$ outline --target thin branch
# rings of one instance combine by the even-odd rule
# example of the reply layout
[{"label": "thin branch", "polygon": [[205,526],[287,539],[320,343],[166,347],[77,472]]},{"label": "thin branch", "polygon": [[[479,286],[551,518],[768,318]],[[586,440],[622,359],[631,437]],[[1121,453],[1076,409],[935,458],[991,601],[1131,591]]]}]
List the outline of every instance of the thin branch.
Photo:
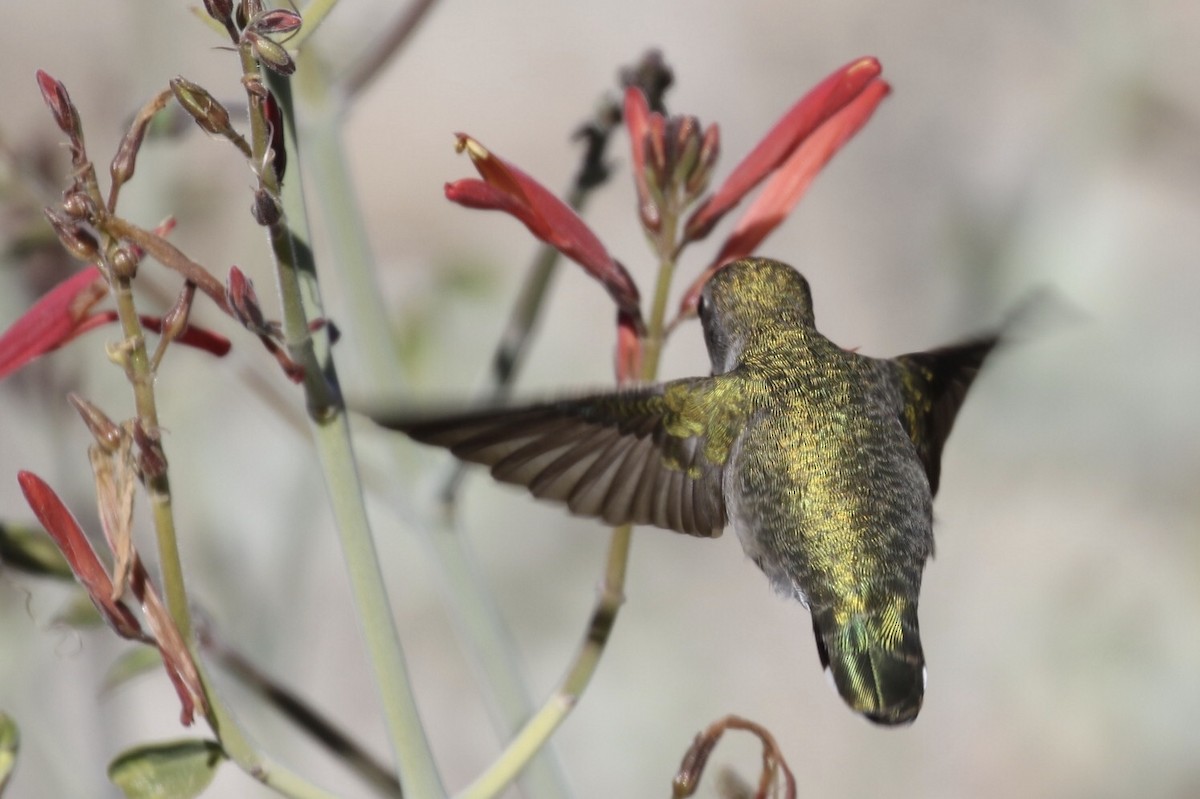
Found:
[{"label": "thin branch", "polygon": [[366,52],[347,69],[344,77],[341,81],[346,98],[353,98],[361,92],[402,49],[418,26],[436,3],[436,0],[413,0],[410,4],[379,37],[366,48]]}]

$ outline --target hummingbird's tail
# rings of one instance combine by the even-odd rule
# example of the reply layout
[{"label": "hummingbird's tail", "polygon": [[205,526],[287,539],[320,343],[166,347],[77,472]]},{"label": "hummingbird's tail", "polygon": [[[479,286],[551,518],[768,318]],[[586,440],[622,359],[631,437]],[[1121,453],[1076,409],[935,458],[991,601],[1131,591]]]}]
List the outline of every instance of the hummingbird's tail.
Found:
[{"label": "hummingbird's tail", "polygon": [[840,695],[851,708],[875,723],[889,725],[912,723],[921,709],[925,684],[925,665],[919,634],[915,607],[905,602],[899,614],[895,605],[882,610],[851,615],[847,622],[839,624],[833,609],[813,612],[813,625],[822,665],[830,672]]}]

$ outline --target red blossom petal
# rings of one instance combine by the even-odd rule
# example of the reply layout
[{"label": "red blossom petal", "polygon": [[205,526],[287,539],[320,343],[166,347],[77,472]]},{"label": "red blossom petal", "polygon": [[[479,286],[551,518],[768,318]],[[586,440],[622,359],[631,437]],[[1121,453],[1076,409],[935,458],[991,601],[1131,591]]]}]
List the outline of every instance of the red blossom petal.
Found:
[{"label": "red blossom petal", "polygon": [[[190,324],[183,332],[175,338],[174,342],[190,346],[220,357],[226,356],[231,349],[230,340],[213,331]],[[155,333],[161,333],[163,328],[163,321],[161,317],[147,316],[139,316],[143,326]]]},{"label": "red blossom petal", "polygon": [[197,670],[186,645],[155,592],[140,560],[134,555],[132,588],[142,605],[155,636],[148,636],[128,606],[114,597],[112,580],[73,515],[49,485],[32,472],[19,471],[18,479],[22,492],[38,520],[51,536],[91,600],[116,633],[124,638],[155,645],[159,650],[169,677],[181,701],[181,721],[186,725],[192,722],[196,706],[207,708]]},{"label": "red blossom petal", "polygon": [[39,521],[53,539],[78,580],[84,587],[93,603],[116,632],[123,637],[138,640],[148,640],[136,618],[125,604],[112,598],[112,581],[76,520],[51,487],[35,474],[20,470],[18,479],[22,492]]},{"label": "red blossom petal", "polygon": [[88,311],[104,294],[93,289],[95,283],[103,284],[99,271],[95,266],[89,266],[60,283],[44,295],[0,336],[0,379],[15,371],[34,359],[62,345],[83,331],[95,326],[88,318]]},{"label": "red blossom petal", "polygon": [[640,320],[631,317],[623,311],[619,311],[617,321],[618,332],[615,359],[615,372],[618,385],[624,385],[639,380],[642,372],[643,340],[640,334]]},{"label": "red blossom petal", "polygon": [[51,111],[59,128],[74,141],[80,134],[80,119],[76,110],[63,83],[54,78],[44,71],[39,69],[36,73],[36,79],[45,103]]},{"label": "red blossom petal", "polygon": [[646,173],[645,154],[652,115],[647,101],[642,91],[634,86],[629,86],[626,90],[624,98],[624,118],[630,139],[634,178],[637,191],[639,217],[648,230],[658,230],[661,226],[661,214],[650,193]]},{"label": "red blossom petal", "polygon": [[622,310],[640,321],[639,293],[632,279],[622,265],[611,256],[597,237],[577,214],[551,192],[527,174],[490,152],[477,141],[464,134],[457,134],[459,151],[466,150],[483,181],[459,181],[446,185],[446,198],[469,207],[503,211],[522,221],[534,236],[552,246],[577,263],[603,284]]},{"label": "red blossom petal", "polygon": [[715,261],[716,266],[751,254],[794,208],[816,176],[832,157],[869,119],[880,102],[890,91],[888,84],[880,79],[871,83],[855,99],[827,121],[798,147],[775,173],[739,221],[735,229],[725,243]]},{"label": "red blossom petal", "polygon": [[858,96],[881,72],[881,66],[875,57],[865,57],[853,61],[832,73],[788,110],[759,143],[738,165],[722,185],[688,220],[684,231],[688,241],[701,238],[752,189],[785,160],[805,138]]}]

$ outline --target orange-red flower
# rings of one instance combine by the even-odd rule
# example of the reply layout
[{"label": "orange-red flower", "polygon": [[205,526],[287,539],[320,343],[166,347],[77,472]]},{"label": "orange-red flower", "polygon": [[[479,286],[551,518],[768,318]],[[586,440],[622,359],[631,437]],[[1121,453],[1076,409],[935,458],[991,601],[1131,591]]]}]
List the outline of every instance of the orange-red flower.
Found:
[{"label": "orange-red flower", "polygon": [[638,289],[626,269],[610,255],[599,239],[574,211],[533,178],[489,151],[474,139],[460,132],[456,149],[467,152],[482,179],[462,179],[445,185],[445,197],[467,207],[503,211],[522,221],[533,235],[576,262],[603,284],[620,309],[641,324]]},{"label": "orange-red flower", "polygon": [[[64,280],[44,295],[0,336],[0,380],[19,369],[32,360],[63,345],[93,328],[116,321],[116,310],[93,311],[94,307],[107,295],[107,288],[97,267],[92,265]],[[213,332],[190,325],[175,341],[204,350],[220,357],[228,353],[231,346],[229,340]],[[161,317],[141,316],[143,326],[155,332],[161,332],[163,325]]]}]

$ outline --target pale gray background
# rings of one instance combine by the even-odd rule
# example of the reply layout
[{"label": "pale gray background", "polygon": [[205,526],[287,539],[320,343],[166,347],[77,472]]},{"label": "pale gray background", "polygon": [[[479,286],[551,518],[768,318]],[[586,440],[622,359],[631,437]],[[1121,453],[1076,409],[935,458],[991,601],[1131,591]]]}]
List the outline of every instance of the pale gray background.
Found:
[{"label": "pale gray background", "polygon": [[[645,529],[636,535],[626,603],[595,681],[555,742],[578,796],[662,796],[693,733],[728,711],[752,717],[776,733],[807,796],[1188,796],[1200,792],[1200,543],[1200,426],[1196,425],[1200,223],[1200,5],[1190,2],[645,2],[572,3],[447,0],[347,118],[346,142],[372,243],[399,326],[424,335],[404,396],[467,397],[478,384],[534,245],[516,221],[450,206],[441,184],[473,172],[450,134],[463,129],[556,188],[567,185],[577,153],[565,140],[623,64],[657,45],[677,71],[670,107],[722,125],[722,176],[796,97],[833,68],[863,53],[879,56],[895,91],[762,251],[798,265],[812,281],[821,328],[838,342],[880,355],[924,348],[990,327],[1035,286],[1054,286],[1085,318],[1000,353],[977,384],[946,451],[937,513],[938,555],[926,572],[921,621],[930,674],[926,707],[911,729],[880,730],[848,712],[821,676],[805,611],[776,597],[730,535],[710,543]],[[198,314],[235,337],[235,355],[223,363],[188,352],[170,357],[159,381],[189,588],[230,639],[385,754],[386,744],[311,446],[245,386],[244,374],[259,370],[298,407],[302,402],[248,337],[205,310]],[[0,131],[18,151],[58,137],[32,80],[38,66],[66,82],[80,107],[96,159],[105,168],[129,112],[177,73],[236,98],[235,58],[178,3],[139,2],[12,4],[3,11]],[[97,683],[120,646],[103,633],[79,635],[53,625],[63,592],[4,571],[0,576],[0,707],[19,719],[24,743],[12,796],[105,796],[105,763],[129,743],[180,735],[168,683],[157,675],[99,699]],[[461,520],[513,630],[538,698],[558,680],[583,631],[608,536],[598,524],[572,519],[474,473],[468,483]],[[379,506],[377,533],[422,709],[448,788],[462,788],[499,750],[443,609],[427,548]],[[32,468],[54,484],[95,532],[83,431],[60,397],[79,389],[118,417],[131,413],[127,386],[102,357],[103,334],[95,334],[0,386],[0,513],[28,520],[14,474]],[[176,244],[217,271],[239,263],[274,307],[265,243],[247,214],[252,177],[227,146],[195,134],[145,153],[123,211],[145,225],[176,213]],[[610,381],[612,307],[600,289],[575,269],[564,270],[520,391],[531,394]],[[590,209],[588,219],[649,295],[653,265],[633,216],[629,176],[622,171]],[[266,711],[240,701],[247,725],[280,757],[348,796],[369,794]],[[395,4],[344,1],[317,41],[330,54],[359,47]],[[665,375],[697,374],[708,368],[696,325],[682,328],[665,353]],[[25,271],[5,265],[0,318],[5,326],[31,301]],[[759,758],[750,738],[731,737],[713,758],[753,777]],[[211,796],[261,795],[256,785],[229,766]],[[444,455],[411,448],[424,491],[445,466]],[[717,242],[689,251],[680,280],[693,276]],[[341,316],[334,265],[324,261],[332,316]],[[448,291],[450,270],[466,271],[468,289]],[[352,392],[361,382],[347,360],[343,376]],[[152,548],[143,508],[138,540]],[[628,162],[624,139],[613,149],[620,167]]]}]

